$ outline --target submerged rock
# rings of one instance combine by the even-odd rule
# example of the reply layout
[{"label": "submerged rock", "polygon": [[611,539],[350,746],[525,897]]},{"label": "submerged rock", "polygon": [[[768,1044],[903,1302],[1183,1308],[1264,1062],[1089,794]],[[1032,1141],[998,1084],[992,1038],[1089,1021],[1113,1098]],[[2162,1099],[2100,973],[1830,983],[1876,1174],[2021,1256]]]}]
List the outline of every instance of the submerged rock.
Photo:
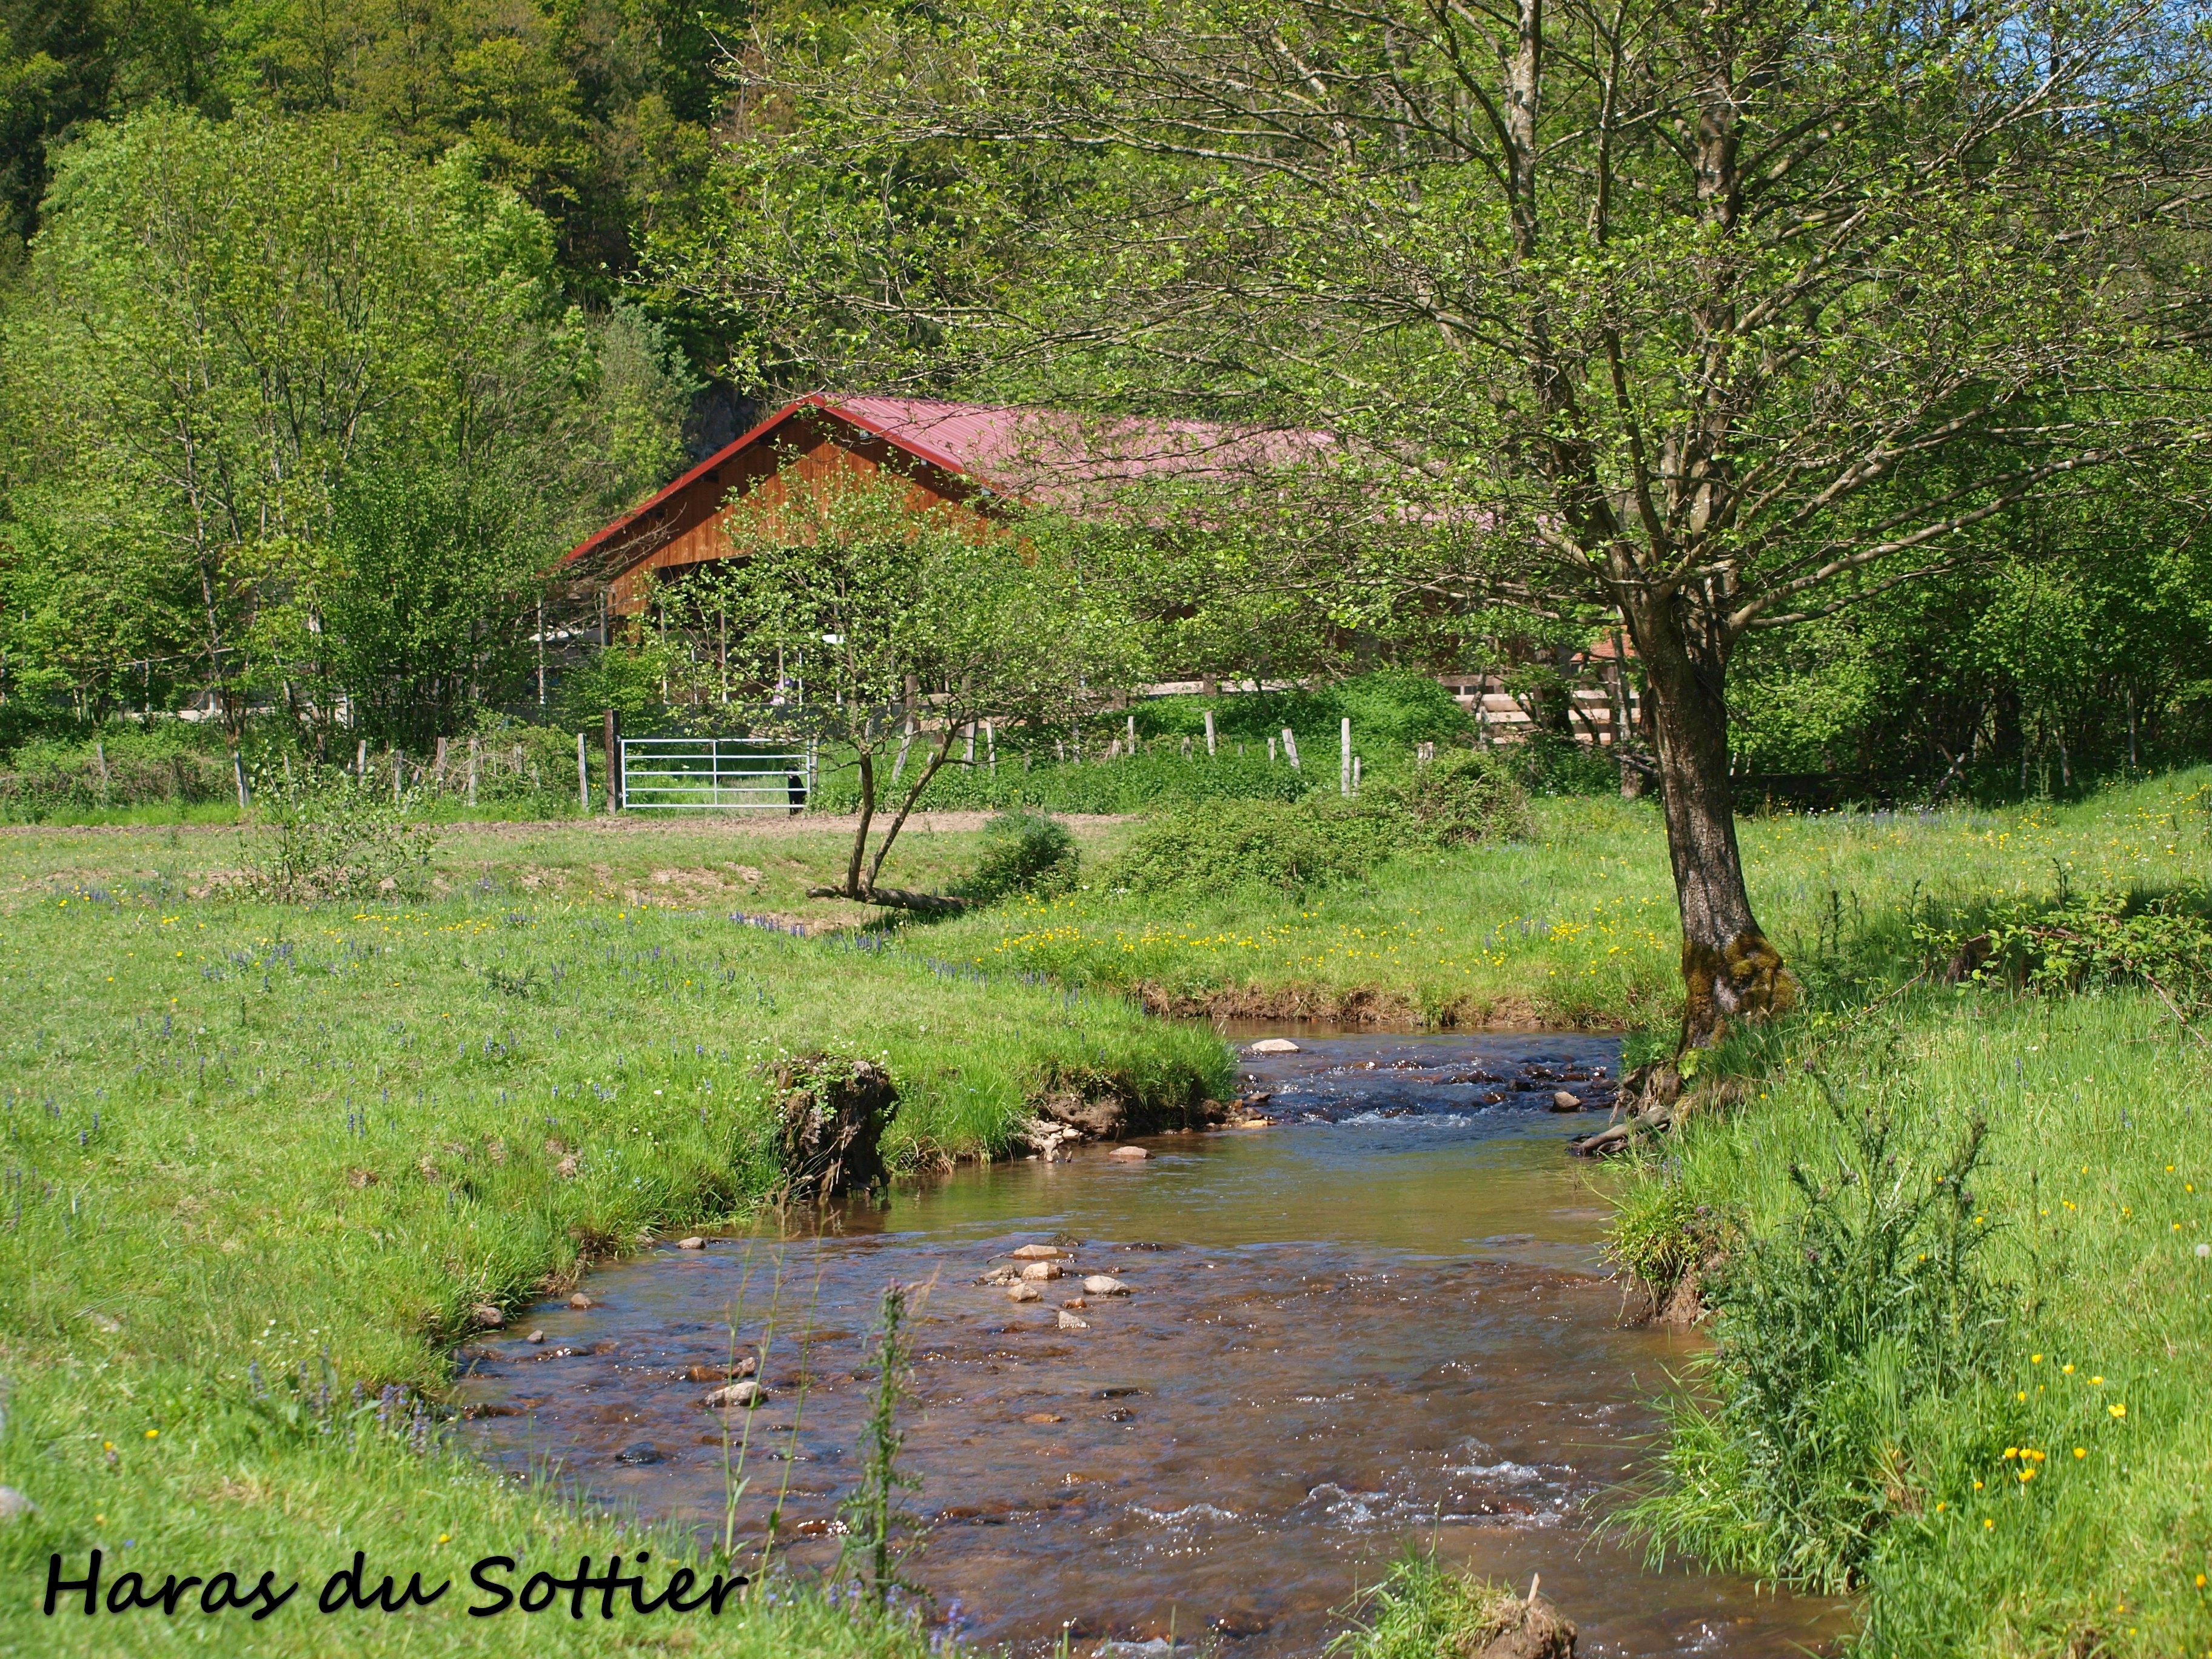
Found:
[{"label": "submerged rock", "polygon": [[1031,1243],[1019,1247],[1010,1253],[1013,1259],[1020,1261],[1048,1261],[1059,1259],[1069,1253],[1053,1244]]},{"label": "submerged rock", "polygon": [[1090,1328],[1089,1322],[1073,1313],[1063,1310],[1059,1312],[1057,1319],[1058,1328],[1066,1331],[1083,1331]]},{"label": "submerged rock", "polygon": [[1147,1159],[1150,1154],[1145,1148],[1125,1146],[1115,1148],[1108,1155],[1113,1158],[1135,1161]]}]

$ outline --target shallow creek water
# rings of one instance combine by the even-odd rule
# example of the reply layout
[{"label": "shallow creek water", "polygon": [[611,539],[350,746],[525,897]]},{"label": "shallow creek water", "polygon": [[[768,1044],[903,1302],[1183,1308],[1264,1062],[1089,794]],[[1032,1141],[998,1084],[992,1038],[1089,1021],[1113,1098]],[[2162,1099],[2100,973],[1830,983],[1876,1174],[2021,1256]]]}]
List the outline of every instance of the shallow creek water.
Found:
[{"label": "shallow creek water", "polygon": [[[1241,1073],[1273,1126],[1153,1139],[1141,1163],[1086,1148],[1069,1158],[975,1168],[841,1213],[819,1237],[714,1240],[705,1252],[659,1251],[592,1277],[588,1311],[550,1304],[531,1317],[544,1343],[502,1339],[472,1349],[463,1391],[485,1454],[519,1473],[546,1461],[599,1498],[720,1533],[726,1490],[722,1431],[691,1371],[741,1353],[753,1353],[773,1310],[779,1328],[763,1358],[768,1398],[751,1416],[740,1523],[756,1533],[780,1492],[794,1565],[833,1560],[837,1508],[857,1476],[869,1335],[886,1280],[926,1283],[905,1457],[927,1539],[910,1568],[975,1644],[1044,1652],[1067,1630],[1078,1651],[1182,1651],[1196,1638],[1245,1659],[1316,1654],[1345,1624],[1338,1611],[1410,1540],[1523,1586],[1532,1574],[1581,1630],[1583,1655],[1779,1655],[1817,1649],[1843,1627],[1840,1608],[1693,1571],[1648,1572],[1636,1555],[1592,1538],[1590,1509],[1629,1474],[1655,1425],[1644,1401],[1689,1355],[1685,1338],[1619,1327],[1623,1294],[1599,1261],[1605,1206],[1561,1143],[1592,1119],[1547,1110],[1555,1089],[1606,1100],[1618,1045],[1577,1036],[1329,1036],[1300,1032],[1298,1054],[1244,1057]],[[1019,1244],[1075,1239],[1070,1273],[1024,1304],[978,1279]],[[1131,1295],[1085,1297],[1080,1332],[1060,1328],[1060,1306],[1099,1272],[1127,1283]]]}]

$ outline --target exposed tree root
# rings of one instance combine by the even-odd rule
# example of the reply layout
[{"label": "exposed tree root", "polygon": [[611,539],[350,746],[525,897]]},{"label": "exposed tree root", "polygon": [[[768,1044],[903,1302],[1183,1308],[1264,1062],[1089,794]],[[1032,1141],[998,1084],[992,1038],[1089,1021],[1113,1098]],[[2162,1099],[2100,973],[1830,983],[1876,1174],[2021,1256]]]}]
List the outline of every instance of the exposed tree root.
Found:
[{"label": "exposed tree root", "polygon": [[972,908],[975,901],[878,886],[855,890],[837,887],[816,887],[806,890],[809,898],[837,898],[927,914],[956,914]]}]

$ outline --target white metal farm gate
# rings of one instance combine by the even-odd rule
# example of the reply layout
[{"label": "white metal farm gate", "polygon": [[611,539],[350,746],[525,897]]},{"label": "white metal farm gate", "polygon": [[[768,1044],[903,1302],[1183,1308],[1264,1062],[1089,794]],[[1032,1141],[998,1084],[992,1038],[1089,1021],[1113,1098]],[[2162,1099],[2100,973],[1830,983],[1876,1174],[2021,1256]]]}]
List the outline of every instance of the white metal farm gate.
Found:
[{"label": "white metal farm gate", "polygon": [[622,737],[619,805],[629,811],[714,811],[800,812],[813,796],[818,770],[816,745],[769,738]]}]

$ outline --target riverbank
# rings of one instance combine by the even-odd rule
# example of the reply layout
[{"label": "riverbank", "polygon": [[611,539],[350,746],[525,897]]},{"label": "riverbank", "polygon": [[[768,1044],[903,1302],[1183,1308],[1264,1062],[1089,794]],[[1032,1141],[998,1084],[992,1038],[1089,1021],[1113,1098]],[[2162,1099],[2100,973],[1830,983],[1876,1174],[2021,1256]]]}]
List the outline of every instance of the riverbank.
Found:
[{"label": "riverbank", "polygon": [[1632,1253],[1662,1264],[1660,1296],[1674,1273],[1701,1273],[1717,1351],[1672,1411],[1671,1439],[1631,1516],[1655,1550],[1811,1589],[1858,1591],[1862,1650],[1875,1655],[2199,1654],[2212,1649],[2212,1510],[2205,1501],[2212,1441],[2203,1380],[2212,1374],[2212,1157],[2206,1142],[2212,1062],[2150,990],[2041,1000],[1971,989],[1913,990],[1848,1030],[1799,1028],[1735,1109],[1697,1115],[1638,1175],[1621,1208]]},{"label": "riverbank", "polygon": [[[80,1577],[94,1547],[119,1571],[299,1580],[307,1598],[359,1548],[381,1570],[458,1581],[446,1607],[402,1616],[190,1614],[216,1651],[453,1653],[513,1650],[503,1621],[448,1615],[468,1588],[463,1553],[567,1559],[649,1548],[665,1567],[698,1558],[689,1542],[640,1531],[602,1507],[518,1490],[442,1446],[434,1420],[457,1336],[649,1238],[743,1221],[775,1180],[772,1062],[812,1050],[864,1054],[888,1066],[903,1097],[884,1147],[906,1169],[1004,1148],[1034,1097],[1059,1088],[1180,1105],[1228,1089],[1224,1050],[1204,1032],[1149,1022],[1122,1000],[961,975],[916,957],[805,939],[714,912],[544,899],[496,877],[422,906],[293,909],[187,894],[191,873],[138,845],[128,866],[101,838],[102,867],[53,868],[14,842],[0,987],[13,1010],[4,1224],[0,1224],[0,1374],[8,1379],[0,1480],[36,1507],[0,1527],[0,1559],[15,1589],[0,1608],[0,1646],[24,1653],[166,1651],[175,1638],[159,1613],[46,1619],[39,1604],[52,1553]],[[924,1635],[800,1595],[724,1614],[717,1650],[769,1655],[920,1650]],[[532,1649],[599,1652],[655,1631],[532,1620]]]},{"label": "riverbank", "polygon": [[[856,939],[877,912],[804,896],[844,850],[835,829],[547,825],[449,830],[422,905],[279,909],[235,897],[257,844],[236,830],[26,831],[0,838],[13,1089],[0,1260],[0,1373],[9,1379],[0,1477],[38,1507],[0,1530],[0,1557],[18,1585],[42,1585],[49,1552],[94,1547],[156,1573],[271,1568],[317,1584],[356,1547],[426,1575],[480,1538],[604,1557],[647,1541],[613,1516],[504,1486],[381,1395],[441,1395],[450,1342],[481,1304],[513,1308],[639,1239],[743,1216],[766,1183],[763,1060],[816,1048],[884,1056],[907,1100],[889,1146],[908,1169],[1004,1149],[1031,1100],[1060,1085],[1164,1101],[1227,1091],[1223,1049],[1203,1032],[1144,1020],[1130,999],[1213,1012],[1283,1006],[1397,1023],[1490,1020],[1665,1027],[1675,949],[1656,812],[1610,802],[1540,801],[1528,842],[1391,860],[1364,884],[1291,900],[1087,894]],[[1810,1109],[1804,1058],[1923,1112],[1930,1160],[1976,1103],[1992,1117],[1988,1183],[2014,1211],[2086,1202],[2186,1226],[2198,1211],[2155,1212],[2156,1181],[2212,1190],[2186,1158],[2205,1079],[2157,1009],[2129,995],[2010,1002],[1982,991],[1907,991],[1845,1032],[1844,1019],[1917,971],[1915,930],[2070,886],[2202,892],[2209,867],[2200,774],[2053,811],[1748,820],[1742,828],[1755,902],[1808,986],[1808,1012],[1723,1062],[1760,1083],[1667,1147],[1683,1173],[1650,1214],[1724,1213],[1739,1243],[1784,1235],[1795,1215],[1778,1174],[1790,1150],[1825,1170],[1838,1144]],[[1980,1256],[1996,1285],[2036,1285],[2063,1261],[2065,1285],[2002,1328],[2051,1360],[2075,1321],[2076,1374],[2128,1379],[2109,1431],[2164,1437],[2100,1464],[2073,1419],[1979,1418],[2021,1495],[1976,1535],[1943,1480],[1987,1479],[1981,1445],[1913,1417],[1900,1498],[1853,1569],[1884,1651],[2027,1652],[2062,1627],[2130,1654],[2212,1648],[2188,1602],[2203,1522],[2184,1476],[2208,1465],[2166,1389],[2208,1355],[2204,1329],[2165,1304],[2196,1282],[2124,1227],[2100,1249],[2011,1257],[2024,1224]],[[733,1652],[893,1652],[924,1639],[802,1597],[723,1621]],[[169,1644],[149,1615],[49,1624],[26,1595],[0,1608],[0,1647],[131,1652]],[[1669,1544],[1756,1565],[1795,1522],[1721,1513],[1712,1527],[1655,1507],[1644,1517]],[[377,1651],[501,1651],[501,1625],[440,1614],[377,1620]],[[902,885],[941,887],[974,866],[976,831],[933,825],[904,839],[893,862]],[[1743,1487],[1726,1439],[1682,1417],[1672,1492]],[[284,1651],[357,1650],[367,1617],[296,1620]],[[584,1652],[626,1640],[623,1629],[536,1620],[532,1642]],[[1079,825],[1086,861],[1109,858],[1127,825]],[[233,1613],[213,1645],[247,1648],[261,1629]],[[1912,1389],[1971,1417],[1982,1397]],[[1839,1467],[1850,1490],[1889,1490],[1863,1467]],[[2011,1064],[2034,1102],[1991,1093]],[[2018,1475],[2021,1435],[2045,1456]]]}]

